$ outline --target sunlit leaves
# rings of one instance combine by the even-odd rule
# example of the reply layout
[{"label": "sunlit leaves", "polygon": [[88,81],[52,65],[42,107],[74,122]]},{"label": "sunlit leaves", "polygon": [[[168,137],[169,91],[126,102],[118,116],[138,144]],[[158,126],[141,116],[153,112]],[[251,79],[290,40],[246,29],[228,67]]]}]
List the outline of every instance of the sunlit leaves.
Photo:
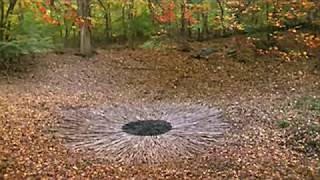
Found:
[{"label": "sunlit leaves", "polygon": [[[89,19],[92,29],[96,25],[97,32],[104,32],[100,30],[106,27],[106,11],[110,11],[110,36],[115,37],[127,34],[131,30],[128,26],[129,22],[134,31],[144,35],[157,34],[167,34],[173,32],[178,32],[177,28],[188,28],[194,36],[194,31],[210,33],[222,32],[232,33],[242,31],[249,33],[253,33],[262,30],[266,30],[269,37],[275,41],[281,41],[287,38],[280,33],[275,33],[275,31],[286,31],[292,36],[295,43],[299,43],[308,48],[316,48],[320,46],[320,39],[312,34],[302,33],[299,28],[304,24],[316,25],[320,25],[319,2],[312,0],[293,0],[289,1],[279,0],[223,0],[219,1],[215,0],[144,0],[121,0],[117,1],[107,0],[102,0],[103,4],[108,5],[108,10],[96,1],[91,1],[91,12],[92,18]],[[25,0],[22,5],[32,9],[37,18],[60,27],[75,28],[82,26],[86,19],[77,15],[77,5],[75,0],[66,0],[58,1],[44,0]],[[305,57],[307,53],[301,52],[289,53],[289,51],[284,53],[290,56],[300,56]],[[272,46],[267,51],[282,51]],[[207,29],[203,28],[206,23]],[[134,6],[131,6],[133,2]]]},{"label": "sunlit leaves", "polygon": [[176,20],[175,9],[176,6],[173,0],[161,0],[161,6],[160,4],[161,10],[160,15],[156,16],[157,21],[164,24],[169,23],[169,24],[174,22]]}]

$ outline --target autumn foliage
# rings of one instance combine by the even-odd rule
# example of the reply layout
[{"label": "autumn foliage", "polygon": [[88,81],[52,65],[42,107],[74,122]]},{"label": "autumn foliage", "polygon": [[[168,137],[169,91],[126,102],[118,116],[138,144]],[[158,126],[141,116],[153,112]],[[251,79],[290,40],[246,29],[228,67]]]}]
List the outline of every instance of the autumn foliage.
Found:
[{"label": "autumn foliage", "polygon": [[[239,0],[222,0],[212,1],[208,0],[196,1],[180,0],[182,1],[168,0],[130,0],[112,1],[108,0],[94,1],[90,1],[90,17],[79,17],[77,0],[25,0],[21,6],[25,12],[31,11],[36,20],[40,20],[44,24],[49,24],[59,28],[60,32],[56,32],[63,38],[68,39],[73,33],[73,37],[77,37],[81,28],[87,23],[89,28],[94,32],[93,36],[102,37],[106,37],[108,40],[121,37],[127,40],[134,38],[128,36],[149,36],[157,34],[171,34],[179,32],[188,32],[188,38],[199,40],[203,40],[219,36],[227,36],[239,33],[246,33],[254,41],[264,40],[265,36],[268,41],[282,41],[285,36],[279,32],[287,32],[292,35],[294,40],[304,43],[305,47],[312,48],[318,48],[320,45],[320,40],[316,30],[320,25],[320,2],[312,0],[289,1],[279,0],[259,0],[255,1]],[[279,50],[282,49],[273,43],[267,42],[268,46],[265,50],[274,49]],[[17,6],[12,13],[18,15],[20,11]],[[10,30],[6,30],[5,24],[0,24],[6,32],[1,34],[9,33]],[[313,28],[311,32],[303,32],[307,28]],[[261,37],[256,37],[256,33],[265,34]]]},{"label": "autumn foliage", "polygon": [[174,13],[175,8],[175,4],[173,0],[161,0],[161,14],[157,16],[156,17],[157,21],[160,23],[166,24],[167,23],[169,24],[175,22],[176,18],[175,11]]},{"label": "autumn foliage", "polygon": [[[52,4],[51,0],[48,0],[44,1],[33,1],[34,5],[32,9],[35,14],[35,16],[41,19],[45,22],[50,24],[59,26],[62,25],[67,22],[71,22],[71,23],[80,27],[84,25],[84,18],[79,16],[78,17],[76,6],[72,0],[63,0]],[[92,29],[93,25],[90,19],[89,22]]]}]

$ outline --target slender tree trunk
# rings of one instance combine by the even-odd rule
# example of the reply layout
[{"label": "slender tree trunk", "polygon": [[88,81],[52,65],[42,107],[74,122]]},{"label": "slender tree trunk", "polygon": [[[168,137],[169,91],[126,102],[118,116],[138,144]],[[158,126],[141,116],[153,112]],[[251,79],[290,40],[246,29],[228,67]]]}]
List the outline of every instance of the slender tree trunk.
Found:
[{"label": "slender tree trunk", "polygon": [[4,39],[4,4],[3,0],[0,0],[0,41]]},{"label": "slender tree trunk", "polygon": [[[270,26],[268,25],[269,23],[269,4],[270,3],[266,2],[266,8],[265,6],[266,12],[265,10],[266,15],[265,13],[266,17],[266,26]],[[271,38],[270,34],[268,31],[266,34],[267,41],[269,42]]]},{"label": "slender tree trunk", "polygon": [[66,19],[64,19],[64,25],[65,23],[64,32],[64,38],[63,36],[64,40],[64,46],[67,47],[68,47],[69,43],[68,45],[69,37],[70,33],[69,28],[66,22]]},{"label": "slender tree trunk", "polygon": [[[79,44],[79,38],[78,37],[79,33],[78,35],[78,30],[75,28],[70,29],[72,30],[73,40],[73,45],[78,44]],[[73,22],[72,26],[76,26],[75,22],[74,24]]]},{"label": "slender tree trunk", "polygon": [[[200,25],[197,29],[197,40],[200,41],[202,40],[202,35],[201,28]],[[197,12],[197,19],[200,23],[201,21],[201,16],[200,12]]]},{"label": "slender tree trunk", "polygon": [[124,5],[122,8],[122,19],[123,33],[124,40],[126,40],[127,34],[127,30],[128,26],[126,22],[126,8]]},{"label": "slender tree trunk", "polygon": [[107,4],[107,16],[106,14],[107,18],[106,20],[107,24],[107,28],[106,26],[107,30],[106,28],[107,32],[107,36],[110,40],[112,37],[112,24],[111,9],[111,5],[109,1]]},{"label": "slender tree trunk", "polygon": [[106,38],[107,40],[111,39],[112,35],[112,31],[110,30],[112,30],[111,25],[112,25],[111,12],[111,6],[109,1],[105,2],[107,3],[106,5],[101,1],[103,0],[98,0],[98,2],[100,5],[104,10],[105,26],[105,32]]},{"label": "slender tree trunk", "polygon": [[152,22],[153,26],[155,23],[155,15],[156,17],[154,10],[152,2],[152,0],[148,0],[148,8],[150,12],[152,20]]},{"label": "slender tree trunk", "polygon": [[81,25],[80,30],[80,54],[84,55],[85,56],[91,56],[93,52],[91,42],[91,38],[90,23],[89,19],[90,15],[90,0],[77,0],[78,6],[78,10],[79,16],[83,19],[84,23]]},{"label": "slender tree trunk", "polygon": [[12,34],[9,33],[11,28],[11,21],[8,21],[7,25],[5,27],[5,40],[8,41],[10,40],[10,35]]},{"label": "slender tree trunk", "polygon": [[186,24],[188,24],[187,30],[188,34],[188,38],[190,39],[194,38],[193,37],[192,25],[190,21]]},{"label": "slender tree trunk", "polygon": [[0,29],[0,40],[9,40],[10,36],[9,33],[5,33],[10,31],[11,26],[11,20],[10,22],[9,17],[13,12],[17,2],[17,0],[10,0],[9,3],[8,8],[5,14],[4,13],[4,4],[3,0],[0,1],[1,7],[0,6],[1,10]]},{"label": "slender tree trunk", "polygon": [[110,31],[109,17],[107,13],[105,15],[105,31],[106,39],[109,40],[111,38]]},{"label": "slender tree trunk", "polygon": [[224,36],[225,32],[224,16],[224,8],[222,2],[223,4],[222,0],[217,0],[218,5],[220,10],[220,20],[222,28],[222,32],[221,35]]},{"label": "slender tree trunk", "polygon": [[5,19],[5,21],[8,21],[9,14],[10,16],[12,14],[14,9],[17,2],[17,0],[10,0],[9,2],[9,6],[6,12]]},{"label": "slender tree trunk", "polygon": [[19,14],[18,18],[19,16],[19,21],[22,22],[23,22],[24,18],[24,11],[22,3],[22,1],[19,1],[18,5],[19,9]]},{"label": "slender tree trunk", "polygon": [[207,34],[207,38],[210,38],[210,31],[209,18],[209,13],[206,13],[206,17],[205,15],[206,19],[205,30]]},{"label": "slender tree trunk", "polygon": [[180,32],[181,30],[181,34],[184,38],[185,35],[186,29],[186,1],[184,0],[181,2],[181,28]]},{"label": "slender tree trunk", "polygon": [[201,36],[205,39],[207,39],[209,35],[209,31],[208,20],[208,14],[209,13],[205,12],[203,13],[202,14],[203,28],[202,33],[203,35]]},{"label": "slender tree trunk", "polygon": [[[189,22],[188,20],[187,25],[188,38],[192,39],[192,25],[190,21]],[[186,5],[187,7],[185,8],[190,8],[187,6],[187,5],[193,2],[190,0],[186,0]],[[189,10],[191,9],[187,9]]]},{"label": "slender tree trunk", "polygon": [[127,39],[128,39],[129,47],[133,49],[134,47],[135,31],[134,26],[133,28],[134,12],[134,0],[130,0],[129,9],[128,15],[129,27],[129,31]]}]

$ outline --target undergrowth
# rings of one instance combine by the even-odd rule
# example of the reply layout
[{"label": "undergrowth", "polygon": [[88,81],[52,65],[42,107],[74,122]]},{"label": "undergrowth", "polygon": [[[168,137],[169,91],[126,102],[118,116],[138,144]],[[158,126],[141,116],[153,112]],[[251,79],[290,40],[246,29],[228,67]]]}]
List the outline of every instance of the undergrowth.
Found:
[{"label": "undergrowth", "polygon": [[32,14],[26,12],[24,20],[13,25],[12,29],[5,40],[0,41],[0,65],[1,65],[0,69],[5,71],[3,72],[8,76],[9,70],[16,69],[15,66],[19,66],[20,62],[24,56],[29,56],[38,53],[48,52],[55,47],[53,40],[51,36],[51,31],[54,29],[49,28],[38,22],[34,19]]},{"label": "undergrowth", "polygon": [[285,136],[287,140],[287,145],[292,148],[300,152],[306,153],[311,156],[320,156],[320,98],[308,96],[304,96],[295,101],[293,108],[298,111],[298,113],[295,118],[291,121],[282,121],[278,123],[278,127],[287,129]]}]

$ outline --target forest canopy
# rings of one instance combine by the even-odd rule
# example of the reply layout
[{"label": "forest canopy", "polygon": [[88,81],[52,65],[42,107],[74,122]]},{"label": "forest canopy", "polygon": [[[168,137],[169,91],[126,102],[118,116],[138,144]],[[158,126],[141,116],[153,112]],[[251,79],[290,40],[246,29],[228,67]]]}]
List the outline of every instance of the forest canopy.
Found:
[{"label": "forest canopy", "polygon": [[[22,0],[0,0],[0,53],[2,58],[18,57],[25,54],[45,51],[58,46],[69,47],[80,46],[81,54],[92,55],[92,44],[123,42],[127,43],[129,47],[136,47],[142,40],[146,41],[145,46],[155,46],[161,37],[175,37],[175,39],[189,39],[201,41],[218,37],[223,37],[238,34],[245,34],[254,41],[263,41],[258,48],[267,49],[277,48],[274,41],[285,37],[278,32],[287,32],[294,33],[297,39],[302,39],[306,46],[315,47],[319,45],[320,39],[316,35],[320,22],[320,2],[313,0],[194,0],[121,0],[117,1],[107,0]],[[314,33],[303,31],[307,29]]]}]

